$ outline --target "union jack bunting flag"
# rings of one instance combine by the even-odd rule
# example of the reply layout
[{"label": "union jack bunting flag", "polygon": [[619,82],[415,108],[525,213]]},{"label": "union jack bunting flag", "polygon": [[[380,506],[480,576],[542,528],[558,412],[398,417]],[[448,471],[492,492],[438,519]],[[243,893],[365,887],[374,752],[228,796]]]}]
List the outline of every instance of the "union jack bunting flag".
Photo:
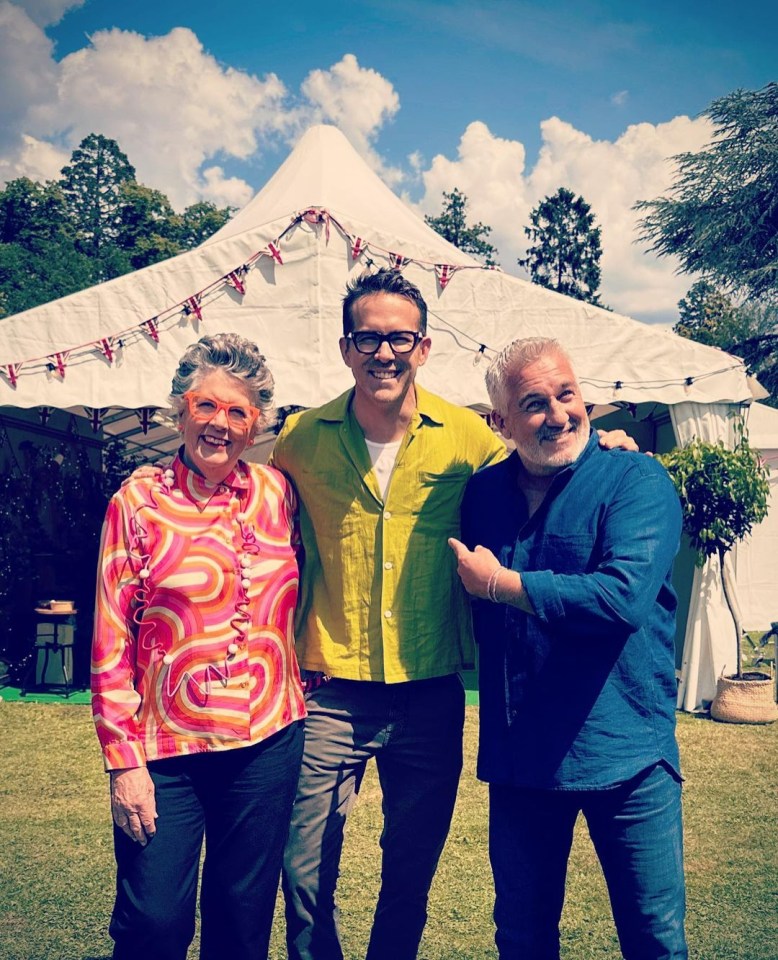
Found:
[{"label": "union jack bunting flag", "polygon": [[159,343],[159,336],[157,318],[153,318],[144,322],[141,327],[150,337],[155,343]]},{"label": "union jack bunting flag", "polygon": [[273,257],[273,258],[279,265],[283,265],[283,260],[281,256],[280,250],[276,243],[272,242],[269,242],[266,249],[268,254]]},{"label": "union jack bunting flag", "polygon": [[188,299],[183,310],[187,316],[193,312],[198,319],[201,323],[203,319],[200,304],[200,296],[198,295]]},{"label": "union jack bunting flag", "polygon": [[5,365],[5,374],[11,386],[15,388],[18,380],[19,373],[23,365],[23,361],[19,363],[13,363]]},{"label": "union jack bunting flag", "polygon": [[441,289],[444,289],[457,269],[460,269],[456,266],[445,264],[436,264],[435,269],[436,275]]},{"label": "union jack bunting flag", "polygon": [[52,355],[47,358],[50,368],[52,371],[56,370],[60,377],[64,379],[67,361],[70,351],[65,352],[58,352]]},{"label": "union jack bunting flag", "polygon": [[245,286],[243,282],[242,275],[245,275],[242,270],[230,272],[227,276],[226,279],[227,284],[233,287],[240,295],[244,295],[246,291]]},{"label": "union jack bunting flag", "polygon": [[83,407],[91,424],[92,431],[96,433],[101,429],[102,421],[106,408],[99,408]]},{"label": "union jack bunting flag", "polygon": [[152,416],[156,408],[150,407],[144,407],[136,410],[136,414],[139,420],[143,434],[147,434],[152,424]]},{"label": "union jack bunting flag", "polygon": [[96,344],[104,356],[108,359],[109,363],[113,363],[115,357],[114,346],[114,338],[103,338]]},{"label": "union jack bunting flag", "polygon": [[408,262],[408,258],[403,255],[398,253],[391,252],[388,254],[391,268],[400,271]]},{"label": "union jack bunting flag", "polygon": [[355,236],[350,238],[352,246],[351,253],[352,260],[356,261],[365,250],[367,250],[368,244],[362,237]]}]

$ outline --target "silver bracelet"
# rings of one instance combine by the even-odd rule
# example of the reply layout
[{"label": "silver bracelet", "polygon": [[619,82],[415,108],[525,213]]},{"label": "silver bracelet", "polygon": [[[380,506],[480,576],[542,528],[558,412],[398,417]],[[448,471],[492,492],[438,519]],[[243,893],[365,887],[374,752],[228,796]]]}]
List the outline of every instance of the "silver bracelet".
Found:
[{"label": "silver bracelet", "polygon": [[487,586],[487,596],[490,601],[494,602],[498,602],[497,591],[497,582],[499,575],[503,570],[503,566],[498,566],[490,576]]}]

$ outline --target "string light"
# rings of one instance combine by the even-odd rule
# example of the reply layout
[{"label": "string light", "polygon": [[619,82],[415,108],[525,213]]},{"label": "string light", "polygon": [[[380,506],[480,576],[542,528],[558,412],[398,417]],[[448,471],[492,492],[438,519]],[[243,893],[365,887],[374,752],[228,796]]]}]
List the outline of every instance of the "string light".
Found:
[{"label": "string light", "polygon": [[473,362],[473,366],[479,365],[484,356],[486,348],[486,344],[481,344],[474,358]]},{"label": "string light", "polygon": [[691,393],[691,388],[694,382],[694,377],[689,376],[684,379],[684,385],[683,389],[685,394],[688,395]]}]

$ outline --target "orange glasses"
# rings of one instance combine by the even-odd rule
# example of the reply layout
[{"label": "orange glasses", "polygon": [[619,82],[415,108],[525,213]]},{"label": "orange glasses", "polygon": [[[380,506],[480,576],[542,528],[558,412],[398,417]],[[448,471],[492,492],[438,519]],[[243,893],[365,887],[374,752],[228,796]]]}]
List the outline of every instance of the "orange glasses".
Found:
[{"label": "orange glasses", "polygon": [[194,420],[202,422],[209,422],[217,415],[220,410],[224,411],[230,426],[235,428],[249,430],[260,416],[260,411],[255,407],[248,404],[226,403],[201,393],[190,391],[184,394],[187,401],[189,412]]}]

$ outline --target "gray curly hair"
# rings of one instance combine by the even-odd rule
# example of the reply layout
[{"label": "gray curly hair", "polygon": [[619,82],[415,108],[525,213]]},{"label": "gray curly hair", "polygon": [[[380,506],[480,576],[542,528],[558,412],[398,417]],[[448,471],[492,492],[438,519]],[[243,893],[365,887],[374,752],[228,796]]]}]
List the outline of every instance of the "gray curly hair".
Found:
[{"label": "gray curly hair", "polygon": [[274,379],[257,345],[235,333],[221,333],[205,336],[189,346],[181,358],[172,382],[169,399],[171,410],[158,416],[158,420],[169,425],[174,425],[183,409],[185,393],[196,388],[202,379],[211,372],[221,370],[248,385],[252,403],[260,410],[259,429],[265,429],[276,420],[276,411],[273,404]]}]

